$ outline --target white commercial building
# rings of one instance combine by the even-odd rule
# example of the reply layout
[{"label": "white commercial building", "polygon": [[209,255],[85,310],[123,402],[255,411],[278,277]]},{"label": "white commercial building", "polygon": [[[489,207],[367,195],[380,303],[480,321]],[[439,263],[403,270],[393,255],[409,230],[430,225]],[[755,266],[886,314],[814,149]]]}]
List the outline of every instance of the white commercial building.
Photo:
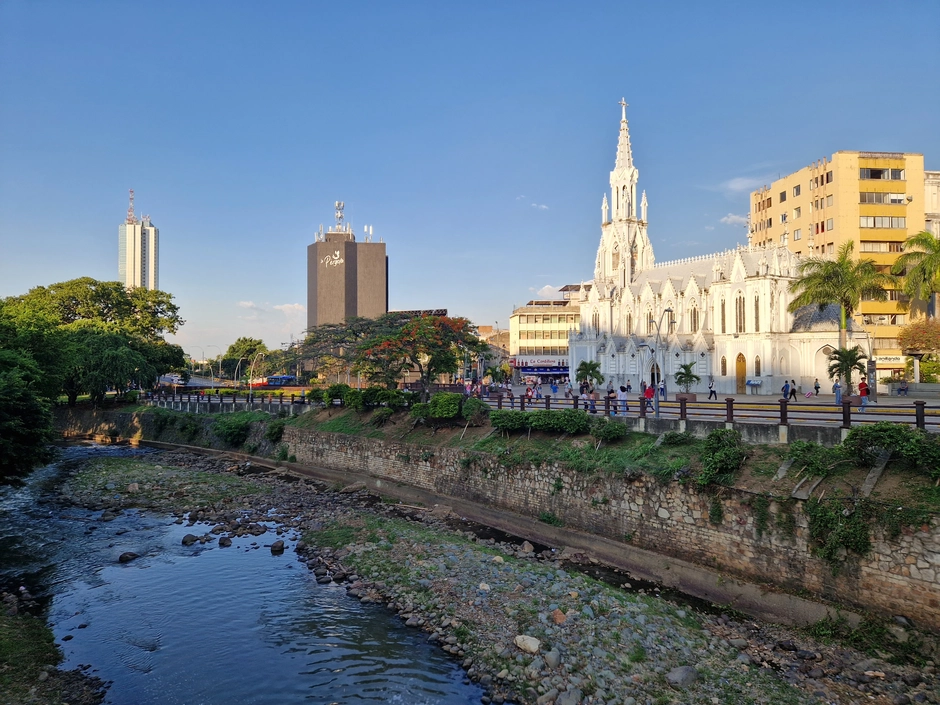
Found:
[{"label": "white commercial building", "polygon": [[[827,393],[831,386],[826,372],[828,355],[838,344],[838,308],[832,305],[823,311],[811,306],[795,315],[786,311],[791,298],[789,288],[796,276],[799,257],[784,246],[746,247],[656,265],[647,230],[648,202],[644,191],[637,201],[638,170],[634,165],[624,103],[615,166],[610,175],[611,198],[603,198],[601,234],[592,282],[583,284],[573,298],[580,307],[580,332],[569,335],[569,368],[574,371],[582,360],[599,361],[603,376],[618,385],[630,380],[636,390],[641,379],[658,385],[662,369],[670,391],[675,391],[674,374],[683,363],[692,363],[702,381],[693,391],[704,392],[712,379],[719,394],[779,394],[785,380],[794,379],[804,392],[812,387],[816,378]],[[865,338],[855,341],[867,351]]]},{"label": "white commercial building", "polygon": [[129,206],[125,223],[119,224],[119,279],[127,288],[140,287],[151,289],[159,289],[159,231],[151,222],[150,217],[145,215],[139,220],[134,213],[134,193],[131,189]]}]

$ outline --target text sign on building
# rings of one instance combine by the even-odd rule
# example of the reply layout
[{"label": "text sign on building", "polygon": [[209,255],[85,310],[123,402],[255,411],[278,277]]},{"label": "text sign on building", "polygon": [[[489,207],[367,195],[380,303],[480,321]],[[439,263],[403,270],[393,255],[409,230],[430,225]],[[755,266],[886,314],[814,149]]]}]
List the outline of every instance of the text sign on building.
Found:
[{"label": "text sign on building", "polygon": [[880,355],[873,358],[878,364],[905,364],[907,361],[907,356],[901,355]]},{"label": "text sign on building", "polygon": [[541,356],[517,356],[515,359],[515,366],[520,367],[528,367],[532,366],[547,367],[567,367],[567,357]]}]

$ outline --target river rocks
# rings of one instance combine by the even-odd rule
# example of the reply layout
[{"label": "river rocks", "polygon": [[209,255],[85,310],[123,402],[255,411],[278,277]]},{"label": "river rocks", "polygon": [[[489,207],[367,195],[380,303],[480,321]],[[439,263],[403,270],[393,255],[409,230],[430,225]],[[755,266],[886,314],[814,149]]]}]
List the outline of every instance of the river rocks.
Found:
[{"label": "river rocks", "polygon": [[559,651],[556,649],[552,649],[544,654],[544,659],[545,663],[548,667],[553,669],[558,667],[561,661],[561,657]]},{"label": "river rocks", "polygon": [[527,653],[535,654],[539,651],[541,643],[539,639],[525,635],[519,635],[514,638],[515,645],[521,650]]},{"label": "river rocks", "polygon": [[118,559],[120,563],[128,563],[138,558],[139,558],[139,554],[132,552],[125,552],[120,555]]},{"label": "river rocks", "polygon": [[555,625],[560,625],[564,623],[567,619],[567,615],[559,609],[557,608],[552,611],[550,615],[552,620]]},{"label": "river rocks", "polygon": [[232,544],[232,539],[226,536],[224,536],[219,539],[218,544],[221,547],[230,547]]},{"label": "river rocks", "polygon": [[560,694],[555,701],[555,705],[580,705],[582,701],[582,691],[578,688],[573,688]]},{"label": "river rocks", "polygon": [[524,541],[519,548],[522,553],[533,553],[534,549],[533,545],[528,541]]},{"label": "river rocks", "polygon": [[199,541],[198,537],[192,534],[188,534],[184,535],[181,541],[183,546],[190,546],[194,544]]},{"label": "river rocks", "polygon": [[271,554],[282,554],[285,549],[285,545],[283,540],[278,540],[271,544],[270,548]]},{"label": "river rocks", "polygon": [[346,486],[338,491],[342,494],[350,494],[361,491],[366,489],[366,485],[362,482],[357,482]]},{"label": "river rocks", "polygon": [[666,680],[672,685],[678,687],[687,687],[699,679],[699,674],[697,670],[690,666],[681,666],[670,671],[666,676]]},{"label": "river rocks", "polygon": [[126,491],[129,493],[135,493],[140,491],[139,483],[133,482],[135,483],[129,483]]}]

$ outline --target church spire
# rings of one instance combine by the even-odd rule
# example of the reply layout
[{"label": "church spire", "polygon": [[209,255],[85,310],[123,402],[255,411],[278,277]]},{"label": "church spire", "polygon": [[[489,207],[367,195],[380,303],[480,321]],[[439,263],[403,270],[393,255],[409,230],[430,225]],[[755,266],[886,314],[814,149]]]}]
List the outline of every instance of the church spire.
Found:
[{"label": "church spire", "polygon": [[623,97],[620,103],[622,110],[622,114],[615,169],[623,167],[633,167],[629,130],[626,114],[626,108],[628,105]]}]

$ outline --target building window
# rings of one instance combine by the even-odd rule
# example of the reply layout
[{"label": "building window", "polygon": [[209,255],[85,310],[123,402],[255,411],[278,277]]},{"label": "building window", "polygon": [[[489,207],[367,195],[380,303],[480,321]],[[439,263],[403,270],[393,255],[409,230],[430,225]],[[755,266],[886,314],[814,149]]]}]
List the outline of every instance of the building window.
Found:
[{"label": "building window", "polygon": [[736,297],[735,304],[735,333],[741,333],[745,332],[745,301],[743,296],[740,295]]},{"label": "building window", "polygon": [[726,305],[725,300],[722,300],[720,304],[720,315],[721,333],[724,334],[726,333]]},{"label": "building window", "polygon": [[859,216],[859,228],[877,228],[900,229],[906,229],[906,217],[872,216]]},{"label": "building window", "polygon": [[786,191],[781,191],[779,195],[779,202],[781,203],[785,202],[787,198],[787,194]]},{"label": "building window", "polygon": [[723,355],[720,362],[720,376],[727,376],[727,360]]},{"label": "building window", "polygon": [[833,206],[834,196],[829,194],[826,198],[826,206],[829,207]]},{"label": "building window", "polygon": [[800,194],[801,190],[801,186],[796,184],[793,188],[793,196],[797,198]]},{"label": "building window", "polygon": [[697,307],[690,308],[689,317],[689,332],[694,333],[698,332],[699,326],[699,312]]},{"label": "building window", "polygon": [[647,334],[650,335],[654,333],[655,327],[654,313],[650,310],[647,315]]},{"label": "building window", "polygon": [[830,254],[834,254],[834,243],[829,243],[825,246],[826,248],[826,253],[832,255]]},{"label": "building window", "polygon": [[861,168],[859,178],[865,180],[906,180],[905,169]]},{"label": "building window", "polygon": [[599,332],[600,328],[600,319],[599,314],[596,310],[592,316],[592,327],[595,332]]},{"label": "building window", "polygon": [[887,204],[902,205],[906,202],[906,198],[905,194],[897,193],[873,192],[860,192],[859,197],[859,202],[864,203]]},{"label": "building window", "polygon": [[801,229],[795,229],[793,233],[793,237],[794,241],[797,241],[801,239]]},{"label": "building window", "polygon": [[754,303],[754,326],[755,332],[760,332],[760,301],[759,296],[755,296]]},{"label": "building window", "polygon": [[780,220],[781,224],[785,224],[786,223],[787,215],[786,213],[781,213],[780,216]]},{"label": "building window", "polygon": [[633,328],[632,313],[627,313],[625,317],[625,334],[632,334]]},{"label": "building window", "polygon": [[756,377],[761,377],[761,361],[759,356],[756,355],[754,365],[754,373]]},{"label": "building window", "polygon": [[834,219],[830,218],[826,220],[826,230],[829,231],[833,230],[834,226]]},{"label": "building window", "polygon": [[795,207],[793,211],[793,218],[798,220],[801,216],[801,207]]},{"label": "building window", "polygon": [[833,180],[833,171],[829,170],[831,171],[826,172],[825,179],[825,183],[831,183]]}]

